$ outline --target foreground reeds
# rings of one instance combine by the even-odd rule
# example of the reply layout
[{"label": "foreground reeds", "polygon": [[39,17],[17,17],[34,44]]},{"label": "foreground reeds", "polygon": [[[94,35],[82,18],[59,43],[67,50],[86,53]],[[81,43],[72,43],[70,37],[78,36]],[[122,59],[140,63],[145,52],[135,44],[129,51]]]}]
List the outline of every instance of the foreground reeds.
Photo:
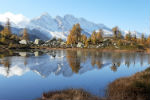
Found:
[{"label": "foreground reeds", "polygon": [[121,78],[116,80],[110,84],[109,84],[107,92],[108,99],[113,100],[149,100],[150,98],[150,68],[149,68],[142,72],[139,72],[135,74],[132,76],[124,78]]},{"label": "foreground reeds", "polygon": [[46,93],[43,93],[43,94],[42,98],[41,98],[37,100],[103,100],[98,98],[99,97],[94,96],[87,92],[81,89],[66,89],[68,90],[54,91]]}]

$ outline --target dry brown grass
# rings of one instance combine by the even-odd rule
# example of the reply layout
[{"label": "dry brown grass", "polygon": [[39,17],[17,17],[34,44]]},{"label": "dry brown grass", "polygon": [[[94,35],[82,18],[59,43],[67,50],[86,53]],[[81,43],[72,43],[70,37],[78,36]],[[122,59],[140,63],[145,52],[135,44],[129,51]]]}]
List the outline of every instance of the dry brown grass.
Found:
[{"label": "dry brown grass", "polygon": [[145,70],[146,71],[136,73],[136,74],[130,77],[122,78],[116,80],[110,84],[109,85],[107,91],[107,98],[102,98],[104,99],[94,96],[87,92],[82,89],[69,89],[58,91],[52,91],[47,93],[43,93],[42,98],[38,99],[39,100],[150,100],[150,68],[149,68]]},{"label": "dry brown grass", "polygon": [[136,73],[136,74],[130,77],[125,78],[121,78],[116,80],[110,84],[109,85],[107,91],[107,93],[108,99],[113,100],[149,100],[150,98],[150,68],[146,69],[145,71]]},{"label": "dry brown grass", "polygon": [[54,91],[46,93],[43,93],[42,99],[41,97],[39,100],[103,100],[99,98],[95,96],[94,96],[87,92],[81,89],[68,89],[66,90],[58,91]]}]

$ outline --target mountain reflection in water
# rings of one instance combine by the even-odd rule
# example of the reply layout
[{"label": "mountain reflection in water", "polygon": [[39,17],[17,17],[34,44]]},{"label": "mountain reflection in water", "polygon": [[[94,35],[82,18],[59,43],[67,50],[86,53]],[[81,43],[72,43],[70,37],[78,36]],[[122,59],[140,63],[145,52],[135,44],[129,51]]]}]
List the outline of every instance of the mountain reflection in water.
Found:
[{"label": "mountain reflection in water", "polygon": [[[42,92],[50,90],[53,87],[53,89],[68,88],[68,87],[75,88],[83,88],[92,93],[96,95],[104,96],[104,94],[105,89],[109,83],[118,78],[131,75],[139,71],[141,71],[149,67],[150,61],[150,55],[145,53],[130,53],[108,52],[88,51],[80,50],[49,50],[51,51],[47,51],[41,52],[42,51],[22,52],[14,52],[10,51],[6,53],[0,53],[0,82],[6,82],[1,80],[7,78],[7,82],[3,83],[5,88],[6,89],[5,84],[13,79],[16,82],[20,81],[18,79],[20,76],[23,81],[27,81],[31,78],[32,79],[33,77],[41,83],[38,84],[41,89],[36,89],[36,93],[33,88],[32,94],[28,94],[28,97],[35,98],[39,96]],[[17,95],[12,94],[14,95],[9,97],[15,99],[26,99],[24,94],[18,98]],[[43,82],[50,82],[54,84],[52,85],[54,86],[48,85],[43,86],[41,85],[45,83]],[[58,85],[57,81],[58,75],[61,80],[62,78],[61,84]],[[9,94],[9,88],[8,88],[4,91]],[[23,89],[24,93],[28,92],[29,93],[31,93],[27,90]],[[33,81],[29,81],[33,84],[37,84]],[[24,87],[29,89],[29,86]],[[89,83],[85,81],[87,81],[88,79]],[[0,97],[4,97],[2,96],[0,94]],[[103,92],[104,93],[99,93],[99,92]],[[2,93],[2,91],[0,91],[0,93]],[[15,86],[18,85],[17,83]],[[70,82],[68,83],[65,82]],[[30,87],[31,88],[34,86]],[[19,91],[19,86],[18,89]],[[8,99],[10,98],[5,98]]]},{"label": "mountain reflection in water", "polygon": [[16,54],[15,56],[11,56],[1,57],[0,60],[0,74],[7,77],[10,77],[15,75],[20,76],[27,72],[31,70],[31,71],[35,72],[43,77],[46,77],[53,73],[56,75],[60,75],[61,74],[66,77],[72,76],[74,74],[81,74],[94,69],[101,69],[101,68],[110,66],[110,69],[115,72],[119,68],[121,64],[125,64],[126,67],[130,67],[130,63],[131,64],[135,65],[136,61],[136,60],[140,61],[141,66],[143,66],[143,61],[145,60],[147,60],[149,65],[150,61],[147,57],[150,58],[150,55],[146,56],[146,54],[140,53],[120,53],[102,52],[98,52],[92,51],[94,52],[82,51],[74,51],[66,50],[68,51],[59,50],[57,51],[51,51],[47,53],[43,53],[38,51],[32,53],[28,52],[19,52],[14,54]]}]

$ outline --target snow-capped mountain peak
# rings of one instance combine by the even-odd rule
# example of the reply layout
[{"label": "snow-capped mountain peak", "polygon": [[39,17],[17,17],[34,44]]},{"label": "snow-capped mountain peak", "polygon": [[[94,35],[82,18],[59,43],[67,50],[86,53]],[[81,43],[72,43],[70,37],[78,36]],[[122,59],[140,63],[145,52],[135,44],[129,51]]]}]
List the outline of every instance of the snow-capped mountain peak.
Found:
[{"label": "snow-capped mountain peak", "polygon": [[44,18],[51,18],[51,16],[46,12],[44,13],[43,13],[39,16],[35,18],[31,19],[34,20],[38,20]]},{"label": "snow-capped mountain peak", "polygon": [[42,14],[41,16],[31,19],[31,20],[28,26],[29,26],[29,29],[32,24],[32,27],[36,28],[40,28],[39,27],[46,30],[53,31],[57,30],[58,28],[57,22],[56,22],[54,18],[53,18],[47,13]]},{"label": "snow-capped mountain peak", "polygon": [[[111,28],[108,27],[103,24],[100,24],[94,23],[83,18],[78,18],[72,15],[70,15],[68,14],[62,17],[63,16],[59,16],[53,17],[48,14],[49,13],[44,13],[39,16],[32,19],[31,20],[21,14],[15,14],[9,12],[2,14],[0,14],[0,24],[2,24],[6,22],[9,17],[12,27],[16,28],[14,32],[12,33],[16,33],[17,32],[16,29],[20,30],[20,28],[24,28],[24,27],[28,28],[30,36],[32,36],[32,39],[38,38],[46,40],[54,37],[59,38],[66,39],[69,33],[69,32],[73,25],[79,23],[82,29],[83,29],[82,33],[88,36],[95,30],[103,29],[105,35],[107,36],[111,36],[113,34]],[[126,31],[122,31],[122,32],[124,36],[127,32]],[[135,32],[131,32],[131,34],[134,33],[135,35]],[[137,32],[136,34],[141,34]]]}]

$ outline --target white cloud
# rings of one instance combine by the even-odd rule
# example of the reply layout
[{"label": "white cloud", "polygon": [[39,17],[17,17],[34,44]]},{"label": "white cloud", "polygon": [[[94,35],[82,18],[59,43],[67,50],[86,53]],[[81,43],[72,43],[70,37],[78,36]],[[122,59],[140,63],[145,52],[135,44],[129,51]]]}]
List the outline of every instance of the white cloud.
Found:
[{"label": "white cloud", "polygon": [[27,68],[23,68],[16,65],[11,67],[10,66],[9,73],[7,73],[7,69],[8,71],[7,67],[0,66],[0,75],[2,75],[6,77],[19,76],[21,76],[25,73],[29,71],[29,69]]},{"label": "white cloud", "polygon": [[18,24],[24,22],[29,22],[29,19],[21,14],[14,14],[10,12],[7,12],[3,14],[0,14],[0,22],[6,22],[9,17],[10,21],[11,22],[12,22],[17,25]]}]

